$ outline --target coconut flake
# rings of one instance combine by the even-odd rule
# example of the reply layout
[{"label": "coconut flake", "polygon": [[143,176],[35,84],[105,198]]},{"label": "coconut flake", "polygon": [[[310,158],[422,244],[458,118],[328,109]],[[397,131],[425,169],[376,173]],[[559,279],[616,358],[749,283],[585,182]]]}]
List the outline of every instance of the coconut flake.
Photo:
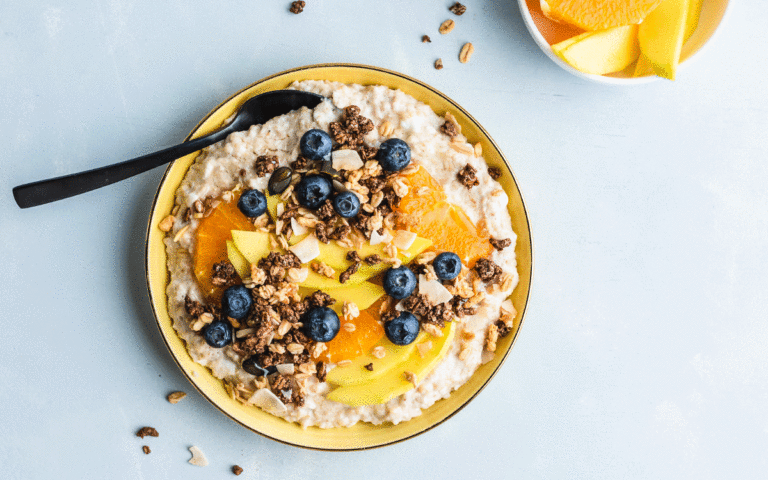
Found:
[{"label": "coconut flake", "polygon": [[370,245],[375,245],[383,243],[387,243],[391,242],[393,238],[391,234],[386,230],[385,230],[383,235],[378,234],[378,233],[375,229],[371,235]]},{"label": "coconut flake", "polygon": [[406,250],[411,247],[417,237],[416,233],[411,232],[404,230],[397,230],[392,240],[392,244],[400,250]]},{"label": "coconut flake", "polygon": [[277,372],[280,374],[285,375],[293,375],[295,372],[295,368],[293,363],[285,363],[287,364],[282,364],[276,365]]},{"label": "coconut flake", "polygon": [[197,446],[192,446],[188,448],[192,455],[192,458],[188,462],[193,465],[203,467],[208,465],[209,463],[207,459],[203,453]]},{"label": "coconut flake", "polygon": [[287,408],[284,403],[267,388],[261,388],[256,391],[249,399],[246,403],[258,406],[259,407],[272,414],[280,414],[286,412]]},{"label": "coconut flake", "polygon": [[437,280],[426,280],[426,275],[419,275],[419,293],[424,294],[431,303],[435,304],[439,304],[447,302],[451,300],[454,296]]},{"label": "coconut flake", "polygon": [[354,150],[344,149],[346,150],[337,150],[332,153],[332,168],[338,171],[345,170],[356,170],[361,168],[365,165],[358,153]]},{"label": "coconut flake", "polygon": [[291,227],[294,235],[297,236],[301,236],[307,234],[309,231],[309,229],[298,222],[295,217],[290,217],[291,223]]},{"label": "coconut flake", "polygon": [[318,257],[320,254],[319,242],[316,236],[313,233],[295,245],[288,249],[297,256],[302,264],[304,264]]}]

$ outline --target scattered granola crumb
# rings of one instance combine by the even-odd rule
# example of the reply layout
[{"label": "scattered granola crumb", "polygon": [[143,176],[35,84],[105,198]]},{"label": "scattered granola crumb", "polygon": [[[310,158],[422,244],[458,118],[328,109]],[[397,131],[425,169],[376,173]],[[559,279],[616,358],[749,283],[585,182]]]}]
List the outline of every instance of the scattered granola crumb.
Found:
[{"label": "scattered granola crumb", "polygon": [[150,448],[148,446],[144,445],[143,447],[142,445],[142,449],[145,454],[150,454],[151,452]]},{"label": "scattered granola crumb", "polygon": [[243,471],[243,470],[239,465],[235,465],[232,467],[232,471],[234,475],[239,476]]},{"label": "scattered granola crumb", "polygon": [[289,11],[292,13],[297,14],[302,13],[304,8],[306,4],[305,1],[302,0],[292,1]]},{"label": "scattered granola crumb", "polygon": [[422,43],[431,43],[431,40],[429,36],[427,35],[423,35],[422,38]]},{"label": "scattered granola crumb", "polygon": [[494,180],[498,180],[502,175],[502,172],[500,168],[496,167],[489,167],[488,169],[488,173],[490,177]]},{"label": "scattered granola crumb", "polygon": [[479,185],[479,181],[476,176],[477,170],[473,167],[468,164],[458,172],[457,177],[462,185],[464,185],[468,190],[475,186]]},{"label": "scattered granola crumb", "polygon": [[497,264],[490,260],[485,258],[479,258],[473,268],[478,275],[480,279],[486,282],[494,281],[498,279],[502,274],[502,270]]},{"label": "scattered granola crumb", "polygon": [[469,42],[464,44],[460,51],[459,60],[462,63],[467,63],[470,59],[474,51],[474,46]]},{"label": "scattered granola crumb", "polygon": [[446,118],[445,123],[440,127],[440,131],[446,135],[452,138],[456,136],[460,133],[459,129],[456,123]]},{"label": "scattered granola crumb", "polygon": [[159,435],[156,429],[152,427],[142,427],[136,434],[137,437],[143,438],[146,436],[158,437]]},{"label": "scattered granola crumb", "polygon": [[257,157],[255,164],[255,172],[258,177],[263,177],[272,173],[276,169],[278,164],[278,160],[276,156],[270,155],[263,155]]},{"label": "scattered granola crumb", "polygon": [[455,26],[455,22],[453,20],[449,19],[447,20],[446,20],[440,25],[439,29],[439,33],[442,34],[446,34],[453,30]]},{"label": "scattered granola crumb", "polygon": [[167,400],[172,404],[175,404],[182,400],[182,399],[186,397],[186,393],[181,391],[176,391],[171,393],[167,396]]},{"label": "scattered granola crumb", "polygon": [[203,453],[199,448],[195,446],[191,446],[189,449],[193,457],[187,462],[193,465],[203,467],[208,465],[209,463],[207,459]]},{"label": "scattered granola crumb", "polygon": [[463,15],[466,11],[466,6],[458,2],[457,1],[454,5],[449,8],[450,11],[456,15],[459,16]]},{"label": "scattered granola crumb", "polygon": [[434,68],[438,70],[441,70],[443,67],[443,63],[441,58],[439,58],[435,61],[434,65]]},{"label": "scattered granola crumb", "polygon": [[339,277],[339,282],[343,285],[352,275],[357,272],[361,264],[360,262],[354,262],[348,269],[341,273]]},{"label": "scattered granola crumb", "polygon": [[369,265],[375,265],[381,263],[382,259],[381,258],[378,254],[374,254],[369,256],[364,259],[364,262]]},{"label": "scattered granola crumb", "polygon": [[417,379],[416,375],[412,372],[408,371],[405,371],[404,374],[406,380],[411,383],[415,386],[417,386]]},{"label": "scattered granola crumb", "polygon": [[373,371],[374,367],[373,368],[373,363],[369,363],[364,366],[365,369],[369,371]]},{"label": "scattered granola crumb", "polygon": [[490,242],[495,249],[499,251],[503,250],[505,248],[511,245],[511,239],[507,238],[508,239],[500,239],[490,238]]}]

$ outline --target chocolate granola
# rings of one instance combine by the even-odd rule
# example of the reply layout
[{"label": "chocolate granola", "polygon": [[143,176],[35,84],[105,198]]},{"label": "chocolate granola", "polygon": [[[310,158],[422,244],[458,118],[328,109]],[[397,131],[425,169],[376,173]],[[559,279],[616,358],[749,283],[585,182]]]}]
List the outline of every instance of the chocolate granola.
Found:
[{"label": "chocolate granola", "polygon": [[457,173],[457,177],[460,183],[468,189],[470,189],[475,186],[479,185],[479,181],[476,176],[477,170],[473,167],[468,164]]}]

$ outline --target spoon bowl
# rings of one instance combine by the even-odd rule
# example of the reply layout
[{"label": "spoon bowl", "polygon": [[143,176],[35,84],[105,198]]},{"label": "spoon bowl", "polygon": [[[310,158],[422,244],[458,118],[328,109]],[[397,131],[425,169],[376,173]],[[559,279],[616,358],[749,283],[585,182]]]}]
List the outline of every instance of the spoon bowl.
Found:
[{"label": "spoon bowl", "polygon": [[202,137],[150,154],[116,164],[78,173],[18,186],[13,189],[14,198],[19,207],[26,208],[37,206],[78,195],[128,178],[172,161],[223,140],[231,133],[246,130],[253,125],[262,124],[271,119],[302,107],[314,108],[325,98],[317,94],[293,90],[279,90],[264,93],[246,100],[238,109],[233,119],[221,129]]}]

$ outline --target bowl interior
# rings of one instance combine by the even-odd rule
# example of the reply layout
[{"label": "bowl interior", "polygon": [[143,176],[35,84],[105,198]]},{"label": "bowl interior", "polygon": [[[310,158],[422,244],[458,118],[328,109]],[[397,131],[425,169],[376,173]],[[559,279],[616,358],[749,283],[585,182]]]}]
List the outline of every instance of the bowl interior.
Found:
[{"label": "bowl interior", "polygon": [[[542,15],[539,0],[518,0],[524,22],[536,43],[546,55],[562,68],[576,76],[600,83],[618,85],[627,85],[648,83],[659,78],[653,75],[642,77],[633,77],[634,63],[622,71],[606,75],[597,75],[584,73],[574,68],[553,52],[550,45],[564,39],[546,30],[546,26],[540,20]],[[681,64],[693,58],[710,40],[714,36],[726,13],[730,0],[703,0],[702,7],[697,27],[692,35],[683,46],[681,54]]]},{"label": "bowl interior", "polygon": [[509,173],[502,176],[500,181],[510,199],[509,208],[514,230],[518,236],[516,250],[520,282],[511,297],[518,313],[512,333],[500,341],[495,359],[481,367],[468,382],[448,398],[440,401],[412,420],[396,425],[381,425],[359,424],[350,428],[321,429],[313,428],[304,429],[252,407],[246,407],[228,396],[221,381],[212,376],[207,369],[192,361],[183,342],[175,333],[167,309],[166,287],[168,279],[164,235],[156,226],[173,208],[175,191],[197,154],[182,157],[168,167],[156,194],[148,228],[146,253],[148,286],[153,309],[162,335],[172,355],[187,377],[202,394],[231,419],[256,432],[285,443],[303,447],[328,450],[345,450],[370,448],[398,442],[418,434],[442,422],[460,409],[482,389],[503,362],[517,336],[527,304],[532,272],[532,250],[528,219],[519,190],[505,159],[491,138],[463,109],[442,94],[422,83],[401,74],[377,68],[358,65],[332,64],[305,67],[283,72],[264,79],[242,90],[216,108],[194,129],[189,138],[202,136],[218,128],[249,97],[268,91],[286,88],[294,81],[311,79],[340,81],[346,83],[377,84],[399,89],[428,104],[439,116],[450,110],[462,125],[463,132],[472,143],[480,142],[489,165],[499,167]]}]

